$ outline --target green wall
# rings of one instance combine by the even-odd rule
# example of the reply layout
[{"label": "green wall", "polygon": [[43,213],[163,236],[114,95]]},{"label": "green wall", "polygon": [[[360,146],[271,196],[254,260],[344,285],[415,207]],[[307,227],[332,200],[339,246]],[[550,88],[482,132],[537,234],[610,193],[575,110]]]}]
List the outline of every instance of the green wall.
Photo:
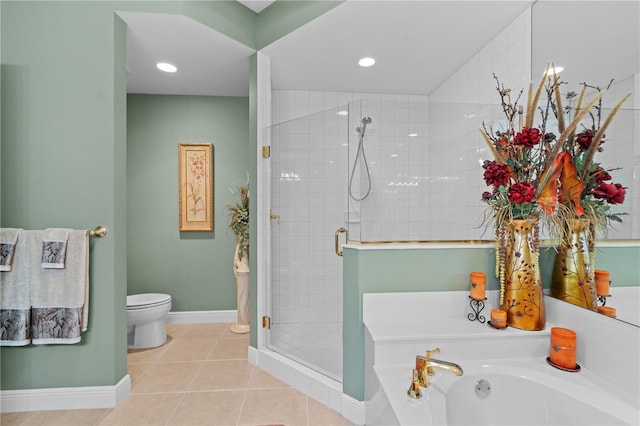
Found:
[{"label": "green wall", "polygon": [[[477,247],[446,249],[405,249],[397,250],[389,249],[361,250],[345,247],[343,269],[343,392],[358,400],[364,400],[364,329],[362,321],[362,297],[364,293],[416,292],[433,291],[468,291],[469,286],[468,277],[470,271],[487,271],[487,290],[495,290],[499,288],[498,282],[493,273],[495,266],[495,252],[493,248]],[[596,253],[596,268],[611,271],[612,279],[617,286],[628,286],[640,284],[640,246],[634,247],[599,247]],[[543,249],[540,254],[541,276],[543,287],[549,288],[555,252],[550,249]]]},{"label": "green wall", "polygon": [[75,386],[114,385],[126,374],[125,276],[126,266],[125,164],[124,111],[116,105],[124,100],[126,85],[125,62],[126,28],[108,5],[101,3],[27,2],[2,2],[1,86],[2,90],[1,190],[2,196],[1,226],[40,229],[48,227],[66,227],[91,230],[98,225],[106,226],[109,234],[104,238],[91,238],[89,329],[78,345],[54,345],[17,348],[2,347],[0,369],[2,389],[18,389]]},{"label": "green wall", "polygon": [[[231,191],[238,185],[246,184],[253,151],[249,149],[249,115],[248,98],[240,97],[137,95],[127,96],[127,187],[128,294],[151,292],[160,292],[172,295],[173,311],[236,310],[235,280],[232,267],[235,237],[227,228],[228,218],[227,206],[237,201],[237,197]],[[198,143],[213,143],[214,150],[214,232],[178,232],[178,166],[177,155],[179,142]]]}]

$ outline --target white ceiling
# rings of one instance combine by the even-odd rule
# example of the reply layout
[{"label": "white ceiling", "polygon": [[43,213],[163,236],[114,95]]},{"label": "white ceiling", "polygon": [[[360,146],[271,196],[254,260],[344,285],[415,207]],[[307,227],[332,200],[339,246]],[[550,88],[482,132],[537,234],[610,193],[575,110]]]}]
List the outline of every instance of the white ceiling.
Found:
[{"label": "white ceiling", "polygon": [[[360,92],[428,94],[528,7],[530,0],[489,1],[375,0],[349,0],[261,50],[271,58],[272,88]],[[254,50],[187,17],[179,15],[121,12],[121,16],[128,26],[128,43],[127,64],[129,93],[182,94],[228,96],[249,96],[249,59]],[[173,62],[180,69],[177,73],[167,74],[154,69],[157,61]],[[242,4],[258,12],[273,2],[242,0]],[[376,66],[362,69],[356,61],[366,55],[376,58]],[[597,46],[602,37],[594,37],[585,42],[594,55],[605,50]],[[560,23],[560,39],[565,37]]]}]

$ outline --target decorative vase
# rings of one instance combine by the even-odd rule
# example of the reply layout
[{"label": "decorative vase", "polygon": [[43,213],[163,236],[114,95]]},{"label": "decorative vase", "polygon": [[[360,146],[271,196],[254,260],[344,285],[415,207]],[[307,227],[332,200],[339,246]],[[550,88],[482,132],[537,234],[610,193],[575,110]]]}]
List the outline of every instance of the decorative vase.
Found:
[{"label": "decorative vase", "polygon": [[501,291],[501,309],[507,312],[507,324],[512,327],[531,331],[544,329],[546,320],[543,291],[538,262],[539,251],[538,246],[538,226],[537,221],[527,220],[513,220],[504,224],[499,231],[500,249],[499,256]]},{"label": "decorative vase", "polygon": [[234,263],[233,268],[236,279],[237,299],[237,323],[231,324],[230,329],[233,333],[240,334],[248,333],[250,331],[249,318],[249,268],[248,257],[246,254],[240,261],[239,256],[239,241],[236,245],[234,256]]},{"label": "decorative vase", "polygon": [[595,311],[597,307],[597,299],[595,287],[594,272],[590,261],[593,253],[593,240],[588,220],[572,219],[564,233],[564,237],[558,247],[553,270],[551,289],[552,296],[570,303]]}]

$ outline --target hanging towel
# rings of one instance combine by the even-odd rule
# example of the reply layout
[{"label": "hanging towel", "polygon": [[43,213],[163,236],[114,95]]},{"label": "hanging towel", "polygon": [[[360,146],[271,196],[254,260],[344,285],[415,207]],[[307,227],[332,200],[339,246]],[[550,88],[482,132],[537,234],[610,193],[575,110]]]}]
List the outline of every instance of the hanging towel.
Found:
[{"label": "hanging towel", "polygon": [[22,230],[19,234],[19,239],[16,245],[15,250],[12,270],[0,273],[0,346],[22,346],[27,345],[31,342],[30,335],[31,306],[30,299],[29,277],[32,269],[40,270],[40,256],[32,257],[31,253],[41,249],[41,231],[26,231]]},{"label": "hanging towel", "polygon": [[42,268],[61,269],[65,268],[65,262],[67,247],[67,243],[71,229],[53,228],[47,228],[44,232],[43,236],[42,251]]},{"label": "hanging towel", "polygon": [[31,324],[32,344],[48,344],[52,343],[71,344],[80,342],[80,333],[87,330],[88,318],[89,283],[88,278],[89,256],[89,237],[87,232],[83,230],[70,230],[67,242],[65,269],[46,269],[40,268],[36,271],[32,270],[32,275],[30,292],[32,312]]},{"label": "hanging towel", "polygon": [[21,229],[17,228],[0,228],[0,271],[11,271],[17,240]]}]

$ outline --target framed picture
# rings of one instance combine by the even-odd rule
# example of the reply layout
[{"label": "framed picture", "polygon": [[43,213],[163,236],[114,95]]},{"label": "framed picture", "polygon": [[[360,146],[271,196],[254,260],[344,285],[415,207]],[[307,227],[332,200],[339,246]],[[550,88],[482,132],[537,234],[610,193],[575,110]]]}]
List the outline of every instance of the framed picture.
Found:
[{"label": "framed picture", "polygon": [[179,212],[179,231],[213,231],[213,209],[214,205],[213,192],[213,145],[206,143],[180,143],[178,151]]}]

